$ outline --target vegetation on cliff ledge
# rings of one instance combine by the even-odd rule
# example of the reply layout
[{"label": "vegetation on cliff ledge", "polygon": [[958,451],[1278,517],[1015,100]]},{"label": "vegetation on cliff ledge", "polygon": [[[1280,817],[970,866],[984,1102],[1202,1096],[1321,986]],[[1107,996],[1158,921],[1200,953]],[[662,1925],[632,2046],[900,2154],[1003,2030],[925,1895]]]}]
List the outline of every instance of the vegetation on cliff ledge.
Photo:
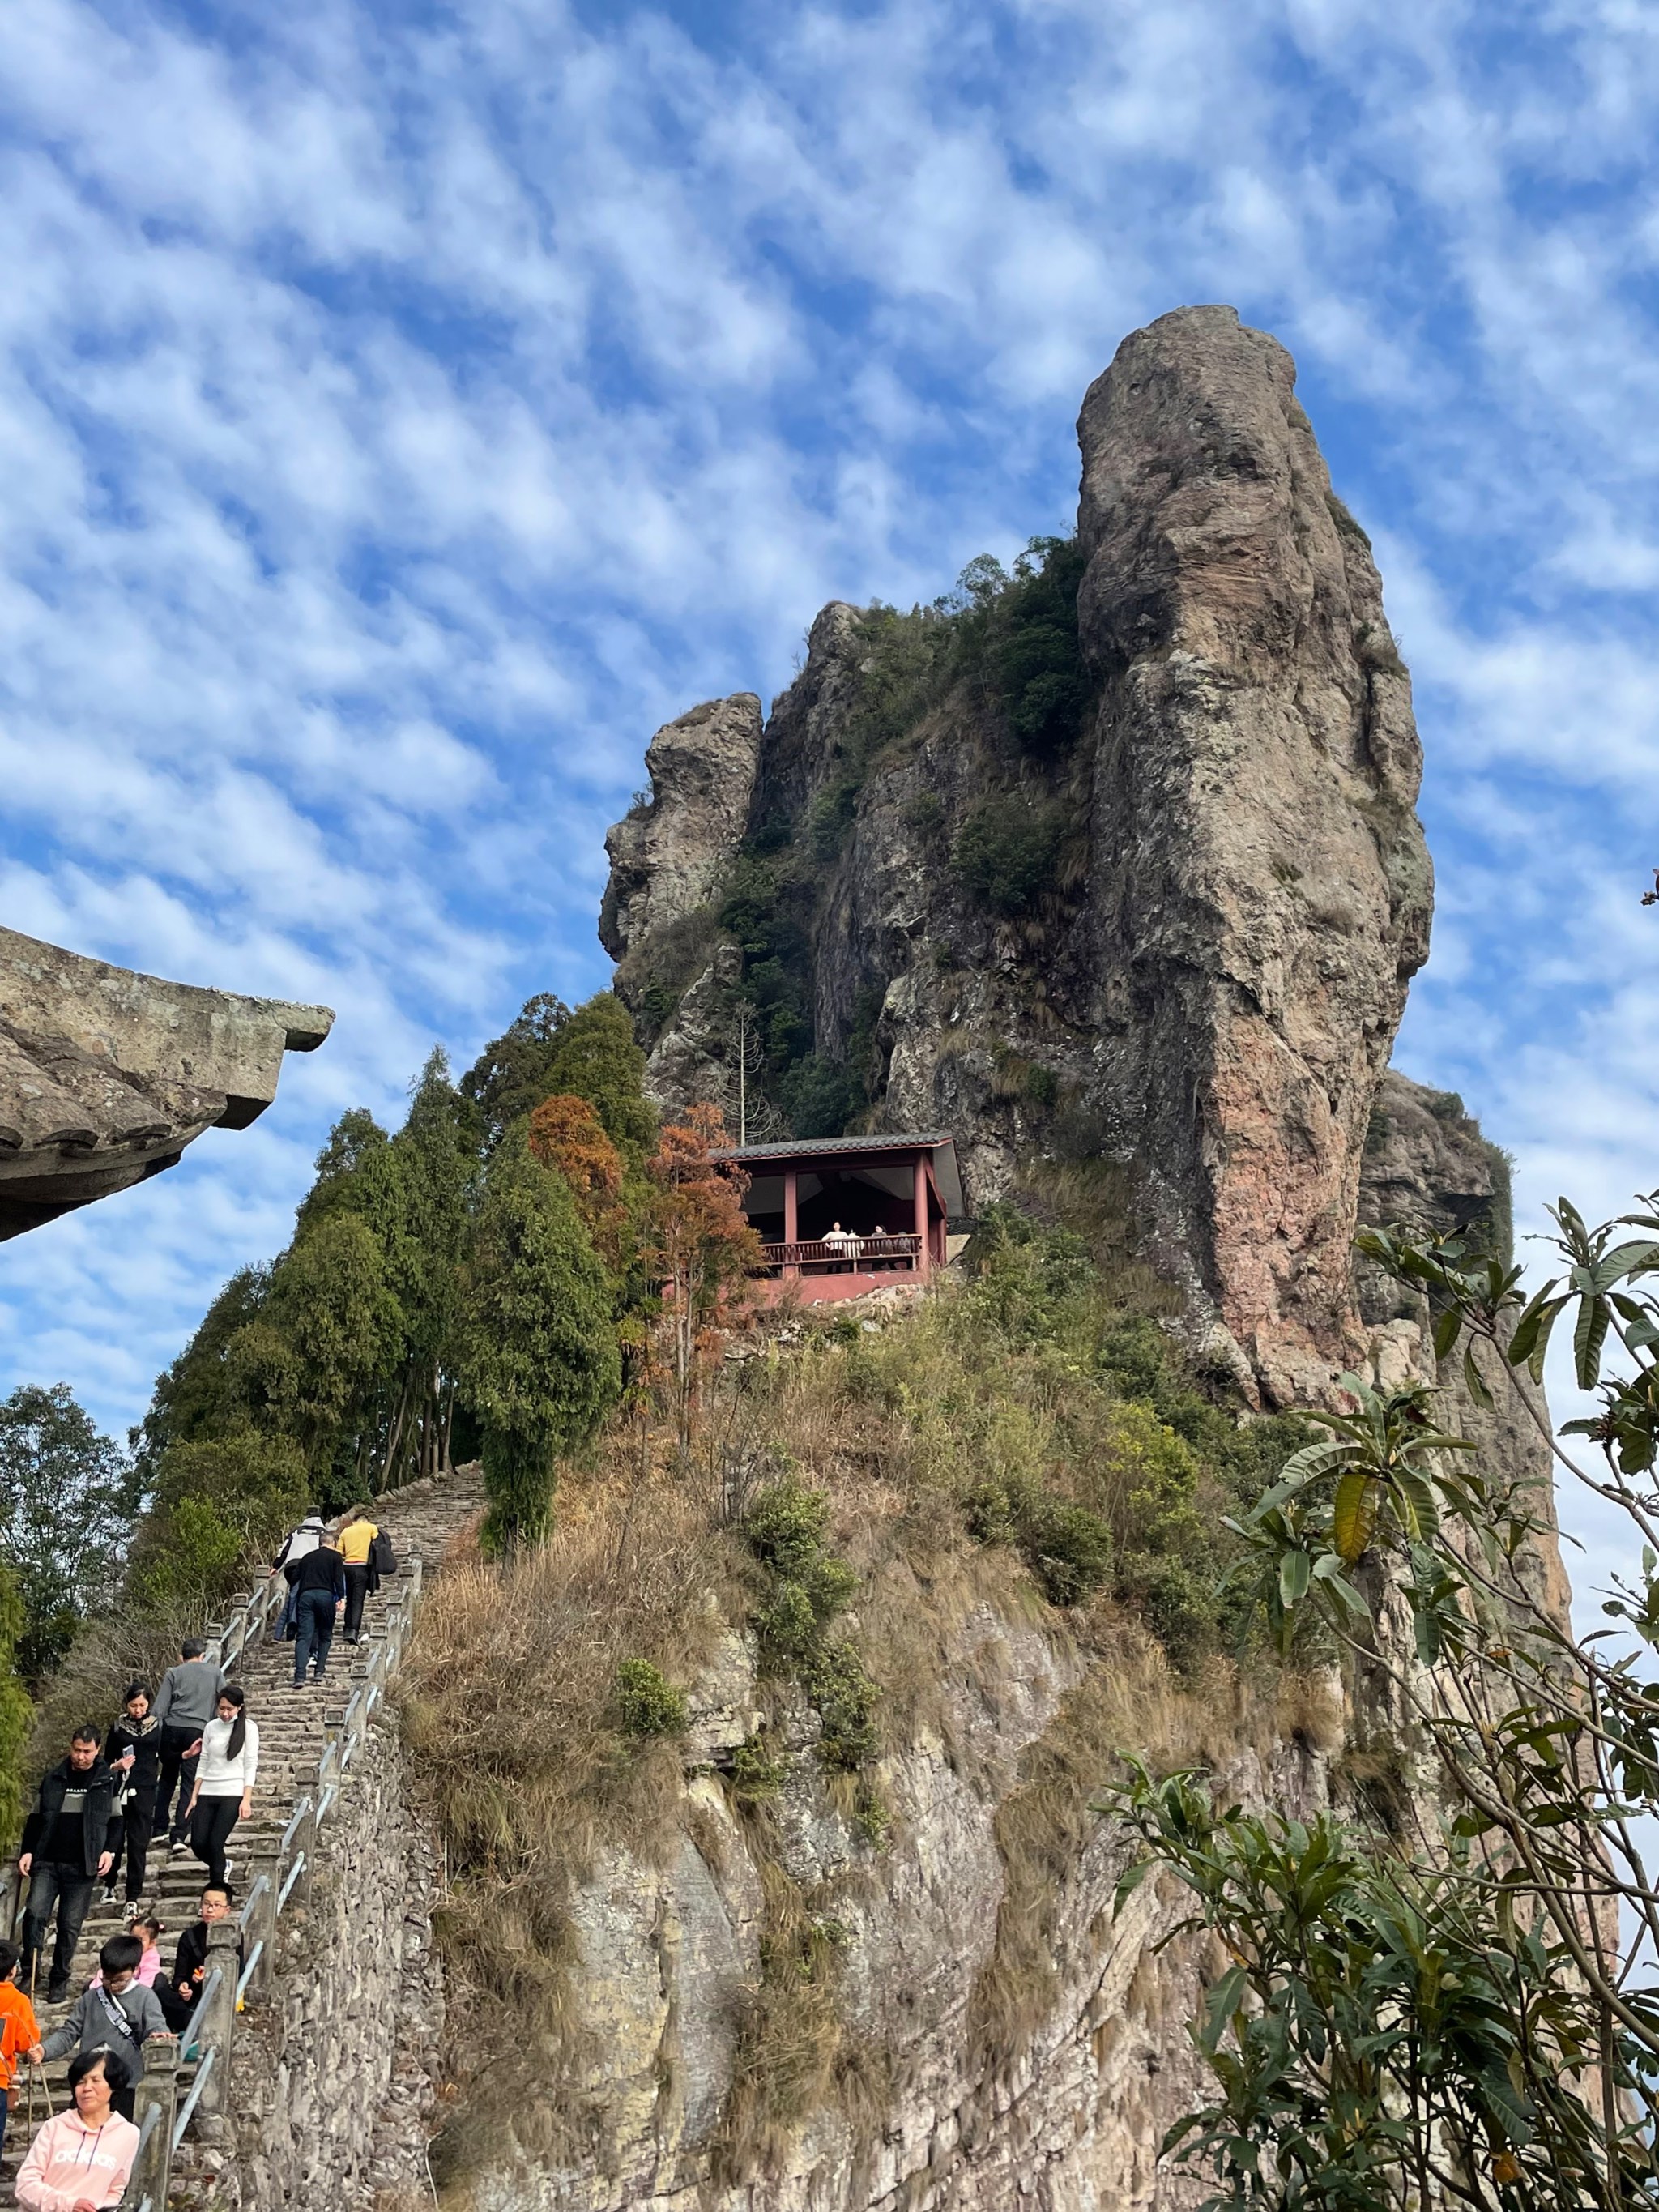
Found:
[{"label": "vegetation on cliff ledge", "polygon": [[[953,592],[908,612],[876,604],[858,615],[856,689],[838,719],[823,781],[799,818],[775,808],[756,823],[715,898],[637,955],[649,968],[623,980],[648,1037],[659,1034],[720,940],[741,955],[740,972],[718,988],[733,1037],[753,1038],[752,1109],[757,1126],[808,1137],[839,1133],[865,1114],[879,1088],[878,988],[863,992],[842,1033],[819,1036],[813,987],[813,939],[832,877],[866,793],[900,773],[945,716],[962,744],[981,752],[985,801],[958,825],[951,854],[952,874],[974,907],[998,921],[1032,927],[1064,888],[1067,811],[1063,801],[1091,691],[1078,634],[1077,599],[1085,562],[1075,538],[1034,538],[1010,572],[988,554],[969,563]],[[923,842],[942,832],[946,818],[936,791],[917,798],[908,827]]]}]

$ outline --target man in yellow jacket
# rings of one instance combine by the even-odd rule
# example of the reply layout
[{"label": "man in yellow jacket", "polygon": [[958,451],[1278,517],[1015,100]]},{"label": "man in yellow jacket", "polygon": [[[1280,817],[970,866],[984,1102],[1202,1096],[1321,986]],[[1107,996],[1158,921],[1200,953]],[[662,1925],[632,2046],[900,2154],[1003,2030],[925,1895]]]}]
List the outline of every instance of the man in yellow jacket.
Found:
[{"label": "man in yellow jacket", "polygon": [[338,1547],[344,1561],[347,1593],[344,1632],[344,1642],[354,1644],[361,1641],[362,1613],[371,1579],[370,1551],[380,1530],[369,1518],[368,1505],[358,1505],[349,1513],[338,1537]]}]

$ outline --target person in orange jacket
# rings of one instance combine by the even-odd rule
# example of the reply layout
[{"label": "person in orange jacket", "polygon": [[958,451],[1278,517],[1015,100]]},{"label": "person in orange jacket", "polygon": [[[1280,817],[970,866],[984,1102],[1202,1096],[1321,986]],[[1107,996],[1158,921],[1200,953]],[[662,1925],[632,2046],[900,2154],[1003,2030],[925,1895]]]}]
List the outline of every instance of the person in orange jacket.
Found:
[{"label": "person in orange jacket", "polygon": [[3,2148],[9,2114],[10,2092],[19,2063],[40,2039],[31,2001],[18,1984],[16,1978],[21,1955],[19,1946],[9,1941],[0,1942],[0,2148]]}]

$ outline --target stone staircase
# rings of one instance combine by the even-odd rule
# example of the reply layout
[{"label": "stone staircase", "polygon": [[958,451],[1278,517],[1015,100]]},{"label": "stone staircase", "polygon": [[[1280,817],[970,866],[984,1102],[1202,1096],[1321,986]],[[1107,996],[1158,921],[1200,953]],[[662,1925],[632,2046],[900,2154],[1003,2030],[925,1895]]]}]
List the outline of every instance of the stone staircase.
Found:
[{"label": "stone staircase", "polygon": [[[247,1692],[246,1714],[259,1726],[259,1766],[251,1820],[238,1824],[230,1844],[230,1880],[240,1907],[252,1866],[274,1864],[284,1830],[332,1735],[339,1733],[355,1685],[366,1674],[375,1637],[417,1556],[428,1577],[439,1568],[451,1543],[473,1522],[483,1502],[477,1469],[471,1468],[409,1485],[376,1502],[376,1516],[392,1539],[400,1570],[366,1601],[361,1644],[349,1645],[337,1631],[324,1684],[296,1690],[292,1683],[294,1646],[261,1638],[249,1644],[230,1671]],[[152,1847],[144,1902],[166,1923],[161,1943],[164,1973],[170,1971],[179,1932],[194,1919],[206,1868],[186,1850],[172,1851],[163,1840]],[[13,2203],[15,2172],[38,2123],[68,2103],[67,2056],[37,2071],[24,2065],[13,2087],[10,2123],[0,2167],[0,2205]],[[83,1928],[66,2002],[51,2007],[36,1993],[35,2009],[44,2035],[64,2017],[96,1970],[99,1946],[125,1926],[122,1894],[107,1903],[100,1888]],[[188,2194],[191,2147],[188,2136],[174,2157],[174,2194]],[[193,2061],[178,2068],[179,2110],[182,2111],[195,2070]],[[328,1865],[329,1831],[325,1824],[317,1837],[319,1868]],[[252,2057],[265,2039],[238,2036]],[[260,2000],[251,1992],[246,2004],[255,2010]],[[43,1976],[50,1954],[49,1942],[40,1960]]]}]

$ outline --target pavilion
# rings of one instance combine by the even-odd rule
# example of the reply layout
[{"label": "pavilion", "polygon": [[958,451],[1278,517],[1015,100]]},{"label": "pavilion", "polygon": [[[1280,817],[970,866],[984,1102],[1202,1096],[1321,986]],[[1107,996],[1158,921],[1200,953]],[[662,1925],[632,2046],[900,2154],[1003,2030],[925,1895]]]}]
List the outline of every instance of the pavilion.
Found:
[{"label": "pavilion", "polygon": [[771,1297],[783,1296],[785,1285],[805,1302],[840,1300],[874,1290],[923,1284],[947,1260],[947,1224],[965,1210],[954,1143],[947,1133],[925,1132],[796,1140],[735,1147],[720,1156],[740,1165],[750,1177],[743,1210],[760,1236]]}]

